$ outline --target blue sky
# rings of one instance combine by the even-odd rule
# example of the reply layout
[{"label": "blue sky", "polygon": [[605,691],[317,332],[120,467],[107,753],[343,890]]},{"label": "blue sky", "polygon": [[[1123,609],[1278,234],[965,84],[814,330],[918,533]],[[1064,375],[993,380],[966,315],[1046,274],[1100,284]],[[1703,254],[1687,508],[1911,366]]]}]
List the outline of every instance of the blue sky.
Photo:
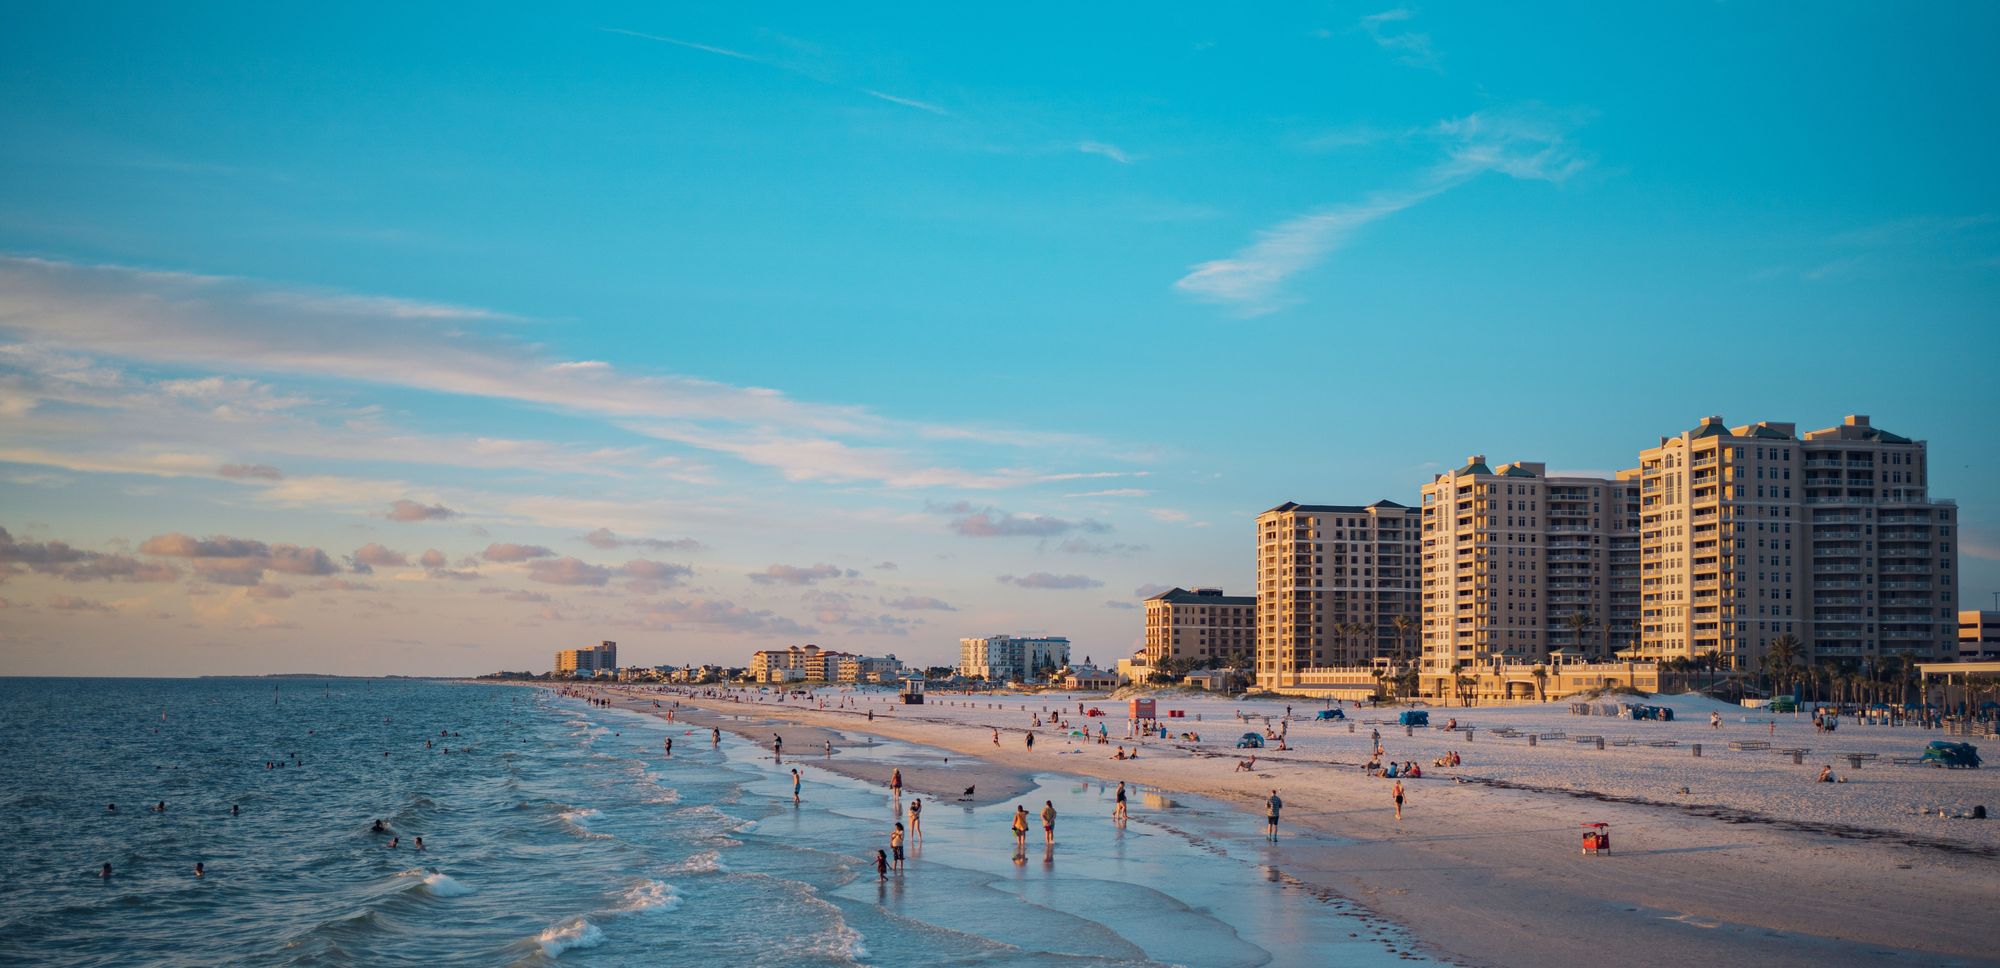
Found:
[{"label": "blue sky", "polygon": [[2000,584],[2000,522],[1991,447],[2000,217],[1993,177],[1996,9],[1988,5],[1395,6],[1323,4],[1244,12],[1153,5],[844,11],[801,5],[274,9],[17,3],[0,16],[0,510],[16,569],[0,587],[0,672],[461,671],[547,666],[549,649],[613,637],[639,662],[714,661],[797,640],[944,662],[961,634],[1063,632],[1102,662],[1133,647],[1142,589],[1199,582],[1249,590],[1253,515],[1282,501],[1413,501],[1420,482],[1471,452],[1606,472],[1707,414],[1828,426],[1852,411],[1932,444],[1933,492],[1964,507],[1963,600],[1987,604]]}]

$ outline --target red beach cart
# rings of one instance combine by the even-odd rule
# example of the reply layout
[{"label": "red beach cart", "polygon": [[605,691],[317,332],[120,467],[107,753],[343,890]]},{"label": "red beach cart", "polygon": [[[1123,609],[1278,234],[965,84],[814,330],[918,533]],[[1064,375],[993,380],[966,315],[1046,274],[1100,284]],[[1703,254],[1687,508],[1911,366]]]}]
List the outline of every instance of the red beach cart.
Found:
[{"label": "red beach cart", "polygon": [[1582,850],[1583,854],[1609,853],[1611,846],[1611,840],[1608,823],[1594,822],[1581,824],[1587,831],[1582,835]]}]

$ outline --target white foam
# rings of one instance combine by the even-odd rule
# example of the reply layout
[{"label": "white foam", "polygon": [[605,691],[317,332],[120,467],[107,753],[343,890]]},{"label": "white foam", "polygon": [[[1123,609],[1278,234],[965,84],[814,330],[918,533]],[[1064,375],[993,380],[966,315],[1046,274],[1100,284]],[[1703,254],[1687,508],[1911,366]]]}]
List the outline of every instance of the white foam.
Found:
[{"label": "white foam", "polygon": [[595,831],[589,828],[591,819],[600,815],[600,811],[594,808],[572,808],[559,813],[559,818],[575,832],[584,837],[600,839],[609,839],[612,835]]},{"label": "white foam", "polygon": [[672,886],[656,880],[649,879],[636,884],[622,894],[623,903],[615,910],[622,913],[655,912],[672,911],[683,901]]},{"label": "white foam", "polygon": [[554,958],[571,949],[593,947],[605,941],[601,930],[584,917],[578,916],[563,921],[544,929],[535,940],[547,958]]},{"label": "white foam", "polygon": [[465,885],[439,870],[424,874],[422,881],[425,889],[433,895],[441,897],[458,897],[467,896],[475,893],[474,889]]},{"label": "white foam", "polygon": [[728,870],[717,851],[709,850],[693,855],[676,866],[674,870],[682,872],[696,873],[713,872],[724,872]]}]

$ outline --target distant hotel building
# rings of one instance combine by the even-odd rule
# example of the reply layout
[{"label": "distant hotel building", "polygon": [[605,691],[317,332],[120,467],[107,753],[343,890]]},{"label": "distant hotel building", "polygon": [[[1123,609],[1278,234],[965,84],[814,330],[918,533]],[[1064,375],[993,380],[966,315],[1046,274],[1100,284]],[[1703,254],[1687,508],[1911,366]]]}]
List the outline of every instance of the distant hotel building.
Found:
[{"label": "distant hotel building", "polygon": [[958,674],[971,678],[1011,681],[1028,681],[1049,676],[1069,665],[1070,643],[1066,637],[1019,637],[1004,635],[962,638]]},{"label": "distant hotel building", "polygon": [[1220,588],[1175,589],[1147,598],[1144,603],[1146,628],[1144,653],[1148,666],[1157,669],[1168,659],[1185,659],[1201,664],[1213,659],[1246,666],[1253,664],[1256,636],[1256,596],[1225,596]]},{"label": "distant hotel building", "polygon": [[560,676],[593,676],[600,673],[615,674],[617,667],[617,644],[612,641],[604,641],[598,646],[589,648],[562,650],[555,652],[555,673]]},{"label": "distant hotel building", "polygon": [[1867,417],[1855,415],[1837,426],[1796,436],[1794,424],[1765,422],[1728,429],[1718,416],[1641,453],[1642,621],[1638,654],[1652,660],[1714,655],[1725,668],[1754,669],[1774,639],[1793,634],[1813,661],[1856,660],[1897,653],[1932,662],[1957,655],[1956,505],[1928,498],[1926,444],[1871,427]]},{"label": "distant hotel building", "polygon": [[1425,668],[1438,673],[1500,658],[1534,660],[1558,649],[1577,660],[1600,659],[1632,642],[1638,605],[1639,543],[1636,471],[1611,479],[1548,475],[1543,463],[1516,462],[1492,468],[1477,454],[1461,468],[1438,476],[1422,488],[1422,618]]},{"label": "distant hotel building", "polygon": [[[1257,559],[1255,667],[1260,688],[1287,688],[1302,685],[1306,673],[1317,668],[1359,665],[1406,648],[1414,653],[1420,591],[1417,552],[1419,514],[1407,506],[1384,500],[1367,506],[1283,504],[1260,515],[1257,521]],[[1401,634],[1394,622],[1399,616],[1409,620],[1410,635]]]},{"label": "distant hotel building", "polygon": [[779,650],[765,650],[754,652],[747,670],[748,677],[757,682],[782,683],[792,681],[841,682],[859,682],[880,681],[884,676],[892,678],[903,668],[901,662],[892,655],[879,658],[862,656],[835,650],[825,650],[813,643]]},{"label": "distant hotel building", "polygon": [[2000,611],[1978,610],[1967,610],[1958,612],[1958,649],[1956,657],[1962,661],[1983,661],[2000,659]]}]

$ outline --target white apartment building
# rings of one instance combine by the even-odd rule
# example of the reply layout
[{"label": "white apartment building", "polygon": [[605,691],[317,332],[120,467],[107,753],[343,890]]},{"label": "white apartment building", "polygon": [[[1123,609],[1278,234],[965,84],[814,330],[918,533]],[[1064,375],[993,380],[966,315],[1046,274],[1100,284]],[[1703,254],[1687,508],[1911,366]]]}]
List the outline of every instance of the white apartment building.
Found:
[{"label": "white apartment building", "polygon": [[1066,637],[1019,637],[1007,635],[962,638],[958,674],[972,678],[1008,681],[1029,681],[1049,676],[1069,664],[1070,642]]}]

